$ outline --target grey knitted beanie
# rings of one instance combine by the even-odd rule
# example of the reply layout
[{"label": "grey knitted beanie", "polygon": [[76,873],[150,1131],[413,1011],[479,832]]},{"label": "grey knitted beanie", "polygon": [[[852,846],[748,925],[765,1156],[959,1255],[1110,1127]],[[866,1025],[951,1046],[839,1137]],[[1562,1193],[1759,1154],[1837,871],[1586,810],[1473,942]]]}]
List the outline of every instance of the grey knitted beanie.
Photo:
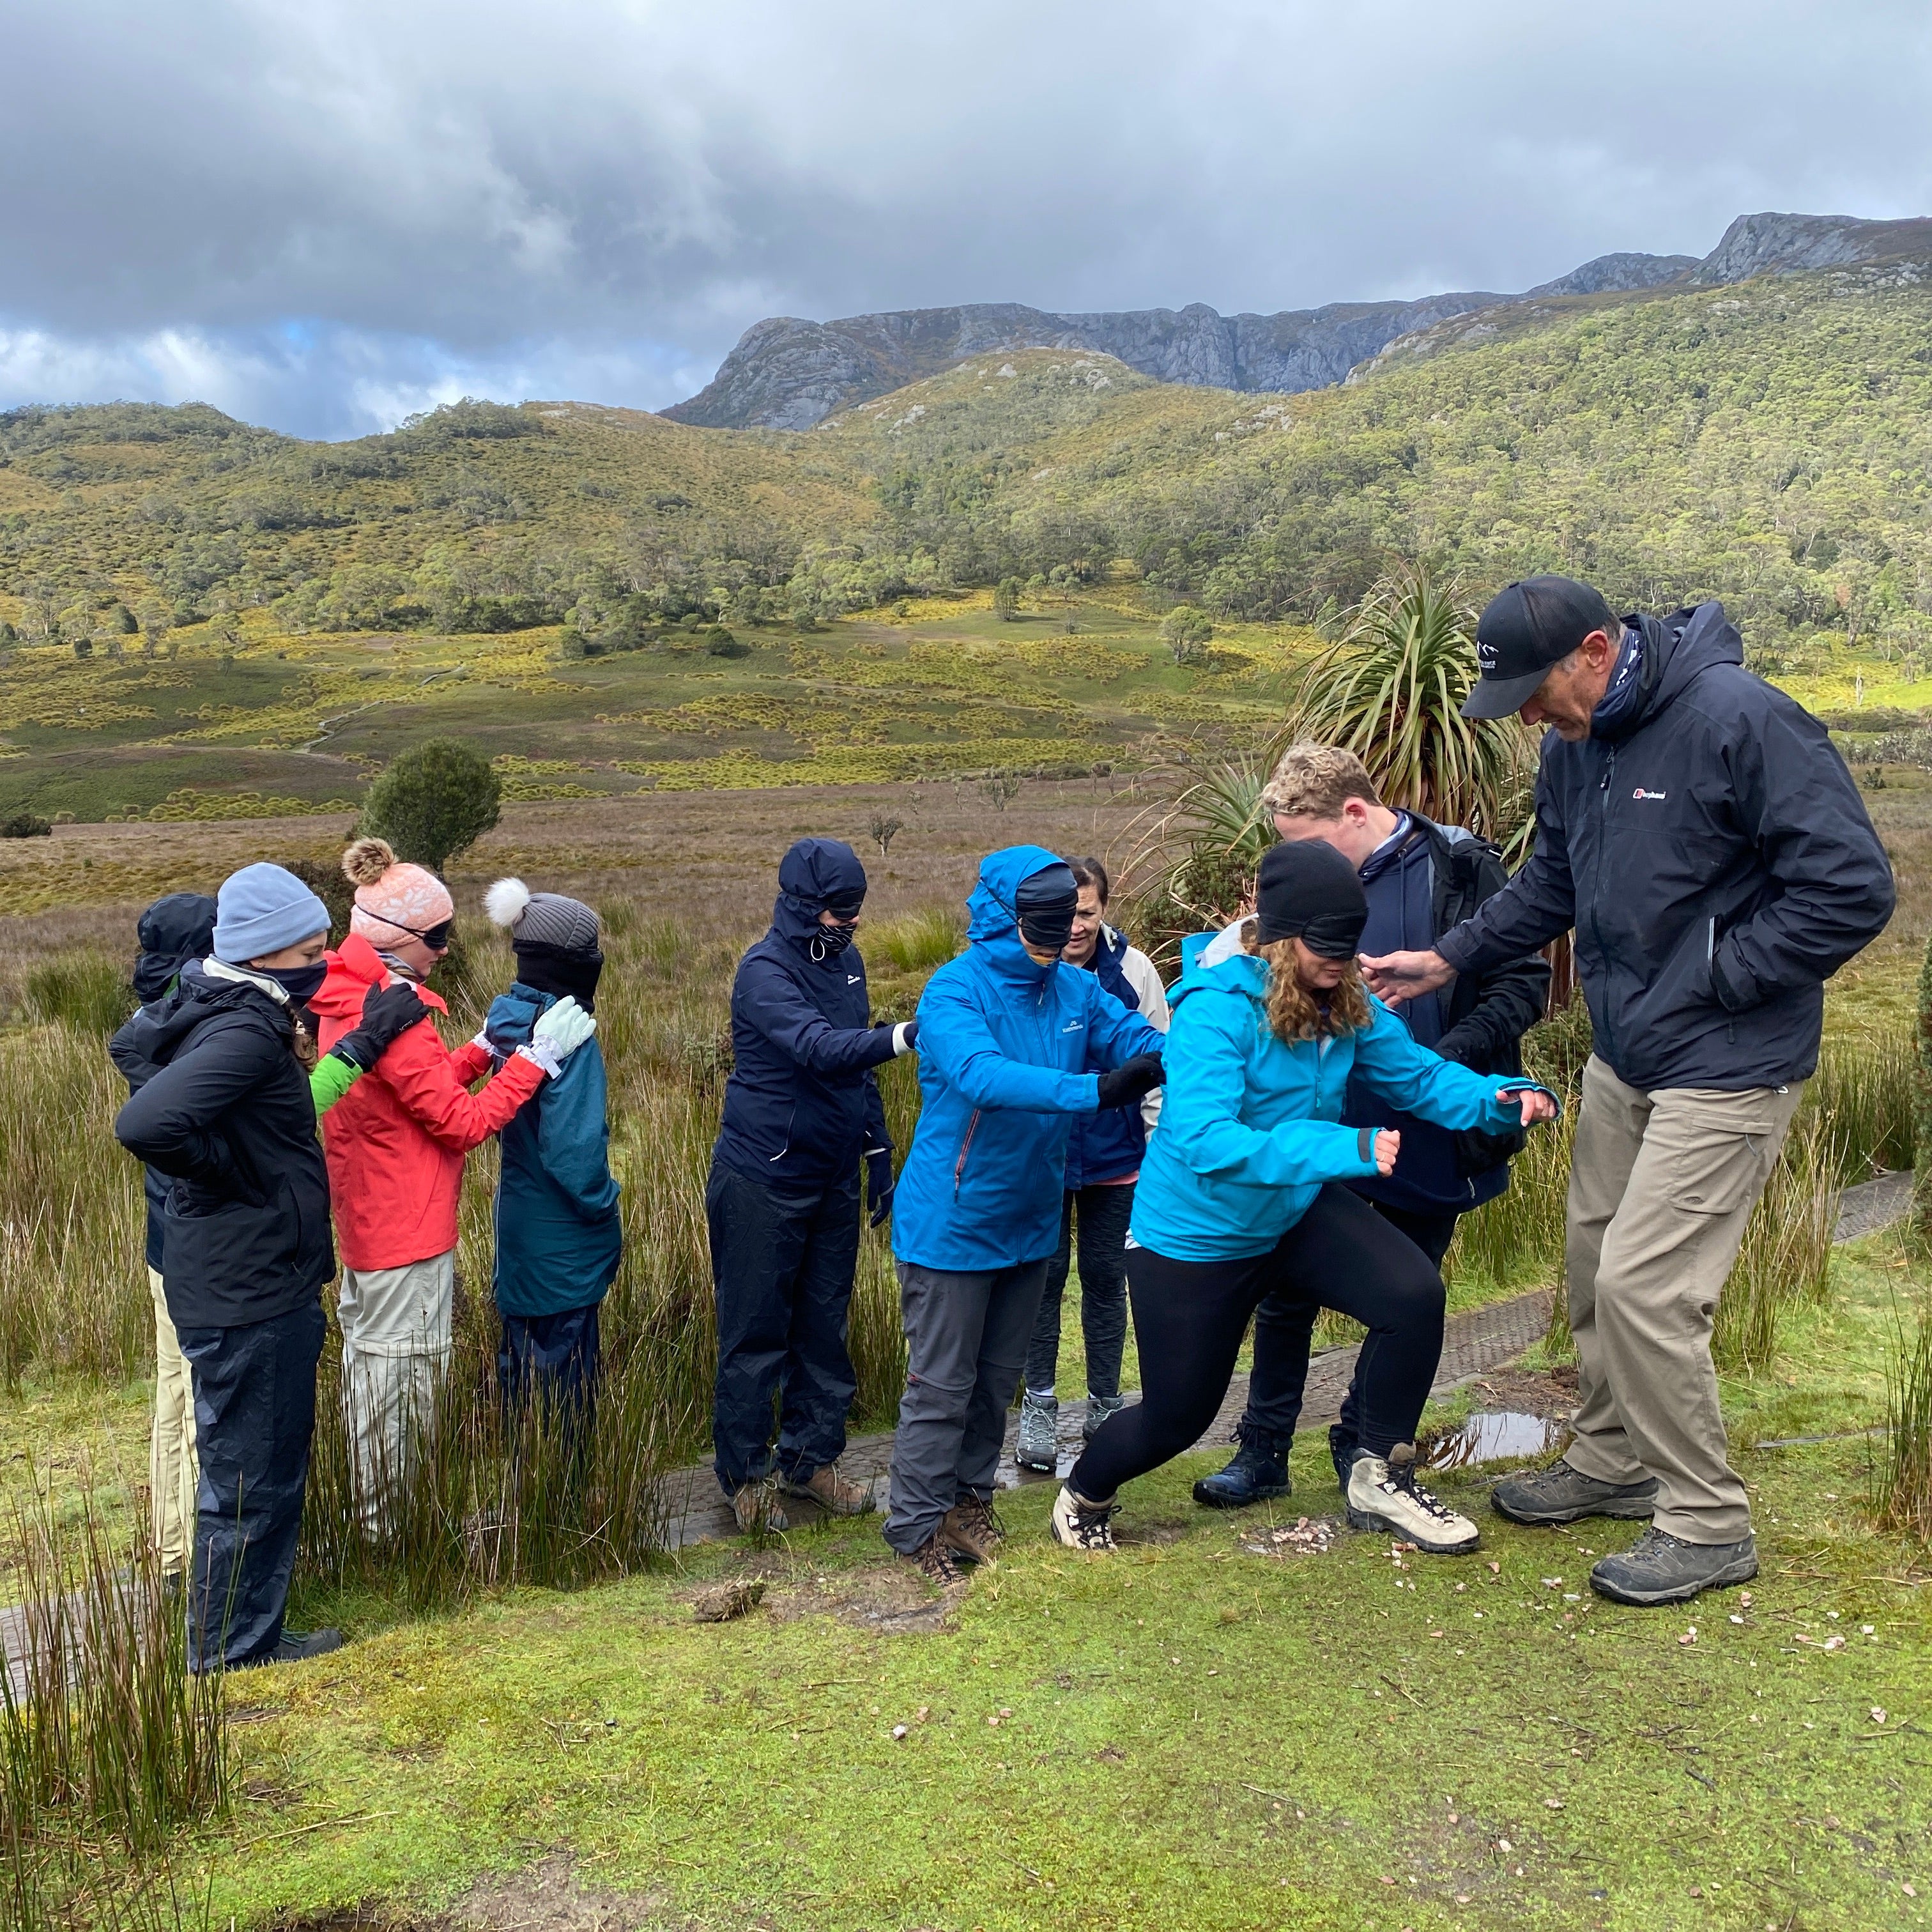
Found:
[{"label": "grey knitted beanie", "polygon": [[542,945],[571,951],[588,952],[598,949],[602,928],[595,909],[574,898],[548,892],[532,892],[520,880],[512,878],[496,881],[485,895],[485,909],[493,923],[508,931],[513,946]]}]

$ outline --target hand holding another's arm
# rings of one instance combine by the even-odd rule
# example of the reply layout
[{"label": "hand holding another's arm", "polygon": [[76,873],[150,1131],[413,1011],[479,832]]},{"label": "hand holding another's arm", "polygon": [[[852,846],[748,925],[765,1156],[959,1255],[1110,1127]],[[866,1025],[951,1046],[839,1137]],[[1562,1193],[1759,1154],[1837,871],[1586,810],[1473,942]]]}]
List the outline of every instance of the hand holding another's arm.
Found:
[{"label": "hand holding another's arm", "polygon": [[1358,964],[1370,990],[1388,1006],[1394,1006],[1438,988],[1454,976],[1454,971],[1436,951],[1398,951],[1380,956],[1360,956]]}]

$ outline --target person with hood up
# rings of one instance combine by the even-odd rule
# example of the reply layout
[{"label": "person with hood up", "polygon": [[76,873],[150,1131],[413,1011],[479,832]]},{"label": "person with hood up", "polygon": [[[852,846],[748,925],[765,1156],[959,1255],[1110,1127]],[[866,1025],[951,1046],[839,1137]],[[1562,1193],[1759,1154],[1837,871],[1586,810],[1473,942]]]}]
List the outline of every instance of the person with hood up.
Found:
[{"label": "person with hood up", "polygon": [[1478,676],[1464,714],[1544,727],[1536,790],[1536,848],[1508,885],[1432,944],[1364,959],[1370,984],[1390,1000],[1414,1000],[1572,930],[1592,1028],[1568,1190],[1565,1281],[1580,1373],[1573,1438],[1558,1462],[1497,1484],[1492,1504],[1514,1521],[1555,1527],[1595,1515],[1650,1522],[1633,1547],[1600,1557],[1590,1575],[1598,1593],[1634,1605],[1672,1604],[1757,1574],[1748,1490],[1731,1466],[1710,1345],[1716,1304],[1820,1052],[1825,981],[1886,928],[1896,902],[1889,861],[1825,726],[1744,666],[1740,634],[1714,601],[1668,615],[1618,616],[1592,586],[1547,575],[1506,586],[1478,623]]},{"label": "person with hood up", "polygon": [[[787,1526],[776,1491],[812,1499],[835,1514],[859,1514],[872,1507],[871,1495],[837,1471],[856,1384],[846,1342],[860,1239],[861,1159],[876,1227],[889,1216],[893,1198],[892,1150],[872,1069],[914,1046],[916,1022],[872,1025],[864,963],[854,944],[867,886],[863,868],[850,846],[836,840],[807,837],[783,856],[771,928],[740,960],[730,998],[734,1061],[706,1195],[718,1336],[713,1419],[716,1475],[745,1533]],[[776,1459],[772,1442],[774,1403],[778,1408]]]},{"label": "person with hood up", "polygon": [[1363,988],[1354,958],[1369,908],[1356,869],[1328,844],[1310,841],[1270,847],[1258,870],[1255,915],[1218,934],[1198,934],[1184,943],[1184,976],[1173,993],[1163,1111],[1137,1187],[1127,1270],[1144,1384],[1142,1400],[1103,1425],[1070,1473],[1052,1514],[1054,1539],[1077,1550],[1110,1552],[1118,1490],[1198,1442],[1224,1400],[1250,1318],[1270,1292],[1344,1312],[1368,1328],[1358,1372],[1356,1456],[1346,1493],[1349,1522],[1444,1555],[1475,1548],[1478,1529],[1414,1482],[1414,1435],[1440,1358],[1445,1300],[1442,1281],[1419,1247],[1342,1183],[1397,1169],[1401,1133],[1340,1122],[1350,1079],[1392,1109],[1448,1127],[1499,1133],[1555,1116],[1554,1097],[1530,1081],[1482,1076],[1432,1054]]},{"label": "person with hood up", "polygon": [[1162,1082],[1162,1034],[1108,992],[1098,976],[1064,962],[1079,898],[1073,872],[1043,848],[1022,844],[994,852],[983,860],[970,897],[968,950],[933,974],[919,1004],[922,1112],[900,1180],[893,1241],[909,1354],[892,1455],[885,1540],[942,1588],[960,1581],[959,1560],[992,1560],[1003,1533],[990,1504],[1002,1452],[1005,1418],[1018,1382],[1062,1222],[1067,1144],[1074,1120],[1136,1102]]},{"label": "person with hood up", "polygon": [[258,862],[233,874],[220,888],[210,958],[180,966],[174,990],[137,1012],[114,1039],[113,1057],[136,1088],[116,1118],[115,1134],[128,1150],[170,1180],[163,1214],[162,1272],[166,1310],[192,1376],[199,1472],[188,1607],[190,1664],[197,1672],[315,1655],[340,1645],[337,1631],[289,1632],[284,1621],[313,1437],[316,1368],[326,1328],[319,1292],[334,1270],[327,1172],[316,1136],[316,1043],[297,1014],[320,982],[329,916],[320,899],[283,867]]},{"label": "person with hood up", "polygon": [[[1124,1402],[1119,1383],[1128,1320],[1124,1257],[1134,1190],[1148,1134],[1158,1118],[1161,1100],[1156,1092],[1136,1103],[1074,1120],[1069,1138],[1060,1239],[1052,1258],[1027,1360],[1015,1454],[1016,1466],[1051,1474],[1058,1467],[1058,1406],[1055,1390],[1063,1301],[1077,1228],[1082,1323],[1088,1398],[1082,1427],[1086,1440]],[[1091,856],[1067,860],[1079,893],[1072,932],[1062,956],[1066,964],[1090,971],[1122,1006],[1142,1013],[1162,1034],[1170,1019],[1164,988],[1153,962],[1105,920],[1111,882],[1102,861]]]},{"label": "person with hood up", "polygon": [[[594,1412],[599,1360],[599,1306],[618,1270],[623,1248],[617,1184],[608,1167],[608,1075],[596,1038],[588,1039],[512,1118],[501,1131],[502,1169],[496,1199],[494,1294],[502,1326],[496,1366],[506,1408],[514,1414],[534,1396],[558,1406],[578,1443],[586,1442]],[[484,904],[491,922],[508,932],[517,963],[516,980],[492,1003],[483,1031],[494,1052],[506,1055],[530,1041],[543,1016],[566,998],[592,1015],[604,960],[598,914],[577,899],[530,890],[519,878],[505,878],[490,887]]]},{"label": "person with hood up", "polygon": [[[344,1266],[338,1303],[346,1428],[364,1527],[373,1538],[387,1521],[387,1491],[405,1476],[413,1443],[428,1421],[435,1382],[449,1361],[459,1190],[466,1154],[502,1126],[595,1030],[595,1021],[570,998],[548,1008],[479,1094],[468,1089],[494,1064],[488,1041],[472,1041],[452,1052],[430,1017],[399,1037],[369,1079],[358,1083],[329,1114],[324,1135]],[[313,1002],[325,1048],[351,1028],[373,988],[411,983],[431,1014],[447,1011],[444,1001],[423,983],[447,951],[454,907],[445,884],[425,868],[398,860],[386,841],[363,837],[346,849],[342,869],[356,888],[349,936],[326,956],[326,978]]]}]

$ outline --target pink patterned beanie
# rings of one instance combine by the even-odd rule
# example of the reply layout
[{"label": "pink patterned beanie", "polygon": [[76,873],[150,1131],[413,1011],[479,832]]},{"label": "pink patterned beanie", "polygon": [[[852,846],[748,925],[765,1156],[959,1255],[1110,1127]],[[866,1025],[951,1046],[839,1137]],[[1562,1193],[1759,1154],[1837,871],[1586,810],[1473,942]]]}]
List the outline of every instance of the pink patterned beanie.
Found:
[{"label": "pink patterned beanie", "polygon": [[416,864],[398,861],[388,843],[378,838],[362,838],[350,844],[343,857],[342,869],[356,889],[350,929],[364,936],[378,951],[392,949],[411,936],[418,937],[454,916],[454,903],[448,889],[434,874]]}]

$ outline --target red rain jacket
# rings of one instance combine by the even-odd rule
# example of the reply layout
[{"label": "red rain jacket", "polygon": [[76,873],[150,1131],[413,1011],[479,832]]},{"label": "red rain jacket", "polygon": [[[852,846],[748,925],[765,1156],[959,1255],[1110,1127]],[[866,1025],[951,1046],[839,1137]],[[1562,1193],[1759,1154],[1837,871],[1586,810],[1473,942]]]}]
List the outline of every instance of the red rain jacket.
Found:
[{"label": "red rain jacket", "polygon": [[[543,1070],[530,1058],[514,1056],[479,1094],[466,1090],[490,1066],[490,1055],[472,1043],[449,1052],[432,1019],[409,1028],[324,1117],[323,1133],[337,1232],[344,1265],[361,1271],[400,1267],[441,1255],[458,1245],[458,1198],[466,1154],[506,1124],[542,1082]],[[352,933],[338,950],[327,954],[328,976],[310,1004],[323,1052],[358,1023],[368,992],[393,978],[367,940]],[[424,986],[417,988],[426,1006],[446,1012],[446,1002]]]}]

